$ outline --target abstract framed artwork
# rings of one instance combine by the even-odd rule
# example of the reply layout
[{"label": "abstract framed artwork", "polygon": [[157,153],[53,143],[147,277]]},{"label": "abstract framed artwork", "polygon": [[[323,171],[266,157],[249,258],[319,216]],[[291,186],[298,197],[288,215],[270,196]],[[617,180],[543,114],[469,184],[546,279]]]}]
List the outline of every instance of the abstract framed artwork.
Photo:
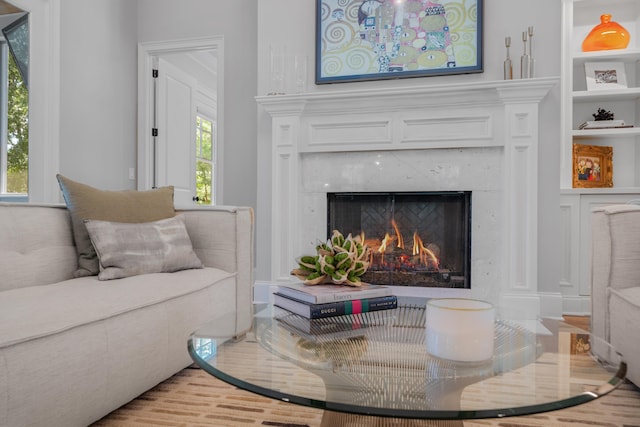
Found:
[{"label": "abstract framed artwork", "polygon": [[573,188],[608,188],[613,186],[613,167],[612,163],[613,149],[609,146],[598,146],[573,143]]},{"label": "abstract framed artwork", "polygon": [[483,72],[482,27],[483,0],[316,0],[316,84],[456,74]]}]

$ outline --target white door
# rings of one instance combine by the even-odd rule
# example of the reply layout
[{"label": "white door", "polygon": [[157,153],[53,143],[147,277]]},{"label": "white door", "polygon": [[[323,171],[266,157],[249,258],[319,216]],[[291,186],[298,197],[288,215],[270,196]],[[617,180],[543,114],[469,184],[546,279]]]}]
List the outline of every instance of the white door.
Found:
[{"label": "white door", "polygon": [[196,115],[195,100],[197,82],[195,78],[181,70],[160,56],[157,63],[158,75],[156,101],[157,115],[156,127],[158,131],[158,135],[156,139],[156,186],[174,185],[175,189],[174,201],[177,207],[186,207],[194,205],[194,198],[196,194],[195,169],[195,120]]}]

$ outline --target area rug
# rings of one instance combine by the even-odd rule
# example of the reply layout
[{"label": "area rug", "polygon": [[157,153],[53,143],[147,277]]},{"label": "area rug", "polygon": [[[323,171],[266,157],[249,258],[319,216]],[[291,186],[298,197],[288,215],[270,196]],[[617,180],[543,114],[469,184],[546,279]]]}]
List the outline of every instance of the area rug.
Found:
[{"label": "area rug", "polygon": [[[379,420],[363,419],[358,422],[342,422],[340,417],[325,416],[324,411],[300,406],[260,396],[237,388],[214,378],[203,370],[192,368],[187,368],[142,395],[138,398],[95,423],[91,427],[149,427],[164,426],[187,427],[261,426],[282,427],[317,427],[422,426],[431,424],[419,422],[396,420]],[[609,394],[597,400],[571,408],[529,416],[465,421],[433,424],[441,426],[480,427],[492,426],[501,427],[565,426],[578,427],[640,427],[640,389],[628,382]]]}]

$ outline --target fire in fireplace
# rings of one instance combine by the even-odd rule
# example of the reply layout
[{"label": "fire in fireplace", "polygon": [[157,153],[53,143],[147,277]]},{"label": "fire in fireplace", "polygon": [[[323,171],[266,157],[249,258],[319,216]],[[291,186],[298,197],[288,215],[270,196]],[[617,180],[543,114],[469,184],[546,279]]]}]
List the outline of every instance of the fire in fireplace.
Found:
[{"label": "fire in fireplace", "polygon": [[368,283],[404,286],[457,288],[470,288],[471,192],[372,192],[366,193],[328,193],[328,237],[336,229],[344,234],[361,235],[371,250],[370,267],[361,280]]}]

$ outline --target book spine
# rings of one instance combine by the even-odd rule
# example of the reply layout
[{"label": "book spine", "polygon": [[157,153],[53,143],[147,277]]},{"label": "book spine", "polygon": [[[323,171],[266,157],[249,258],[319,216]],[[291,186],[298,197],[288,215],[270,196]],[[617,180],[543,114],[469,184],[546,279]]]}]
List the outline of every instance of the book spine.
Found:
[{"label": "book spine", "polygon": [[310,318],[314,319],[361,313],[376,311],[381,310],[392,309],[397,307],[397,298],[394,296],[387,296],[385,297],[353,300],[311,305],[310,314]]}]

